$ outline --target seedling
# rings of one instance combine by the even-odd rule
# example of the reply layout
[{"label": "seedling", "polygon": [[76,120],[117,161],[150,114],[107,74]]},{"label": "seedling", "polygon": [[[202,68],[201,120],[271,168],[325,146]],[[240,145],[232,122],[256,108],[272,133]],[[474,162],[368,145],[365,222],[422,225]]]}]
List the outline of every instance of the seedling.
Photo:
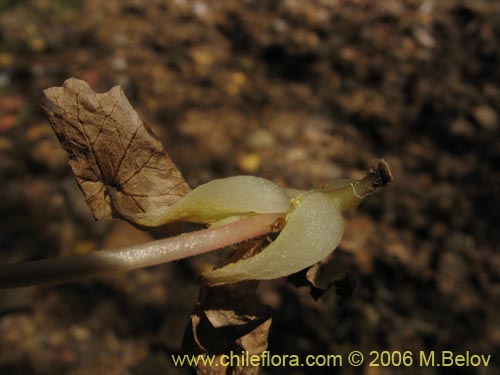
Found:
[{"label": "seedling", "polygon": [[190,192],[182,177],[163,150],[158,141],[139,119],[118,87],[105,94],[94,94],[85,82],[72,79],[65,82],[64,87],[46,90],[46,96],[59,108],[60,114],[46,109],[50,121],[63,146],[70,156],[70,164],[96,218],[116,216],[143,227],[155,227],[177,222],[192,222],[206,224],[209,228],[143,244],[110,251],[97,251],[90,254],[12,264],[0,265],[0,288],[6,288],[69,281],[127,271],[190,257],[238,243],[273,232],[279,232],[277,238],[256,255],[231,263],[202,275],[209,285],[229,284],[247,280],[275,279],[295,273],[320,261],[338,246],[343,234],[342,210],[357,206],[368,194],[392,180],[388,164],[381,159],[362,180],[342,180],[307,191],[281,188],[266,179],[250,176],[238,176],[214,180],[198,187]]}]

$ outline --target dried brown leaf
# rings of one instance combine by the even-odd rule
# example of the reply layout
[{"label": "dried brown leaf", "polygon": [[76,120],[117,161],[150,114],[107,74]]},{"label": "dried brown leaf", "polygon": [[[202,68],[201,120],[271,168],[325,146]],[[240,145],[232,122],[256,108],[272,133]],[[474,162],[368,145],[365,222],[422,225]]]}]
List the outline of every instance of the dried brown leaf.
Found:
[{"label": "dried brown leaf", "polygon": [[139,213],[143,216],[159,208],[168,207],[190,190],[178,169],[165,152],[161,143],[148,127],[143,123],[126,98],[120,86],[113,87],[110,91],[100,94],[93,91],[87,82],[72,78],[65,81],[62,87],[53,87],[44,91],[45,95],[58,108],[58,114],[44,107],[51,124],[63,148],[67,151],[73,172],[91,210],[96,219],[115,217],[121,217],[135,223],[134,219]]},{"label": "dried brown leaf", "polygon": [[[255,293],[259,281],[246,281],[241,283],[219,286],[202,286],[197,306],[193,312],[183,340],[183,351],[194,355],[205,354],[214,356],[216,365],[209,366],[200,362],[196,368],[197,375],[257,375],[260,367],[254,366],[248,366],[244,363],[230,367],[225,366],[220,361],[223,354],[229,355],[231,352],[238,356],[243,352],[252,355],[261,355],[267,348],[267,339],[272,320],[270,308],[260,302]],[[239,259],[252,255],[260,250],[263,241],[250,241],[239,246],[236,253]]]},{"label": "dried brown leaf", "polygon": [[307,280],[311,283],[312,286],[319,289],[326,290],[334,283],[343,279],[347,276],[345,269],[341,264],[336,261],[334,255],[330,255],[318,263],[312,266],[307,270],[306,275]]},{"label": "dried brown leaf", "polygon": [[331,254],[321,261],[310,267],[288,277],[288,281],[297,287],[306,286],[310,288],[310,295],[316,300],[323,296],[327,291],[332,290],[340,297],[350,297],[355,287],[355,280],[352,275],[348,272],[343,264],[339,262],[334,254]]}]

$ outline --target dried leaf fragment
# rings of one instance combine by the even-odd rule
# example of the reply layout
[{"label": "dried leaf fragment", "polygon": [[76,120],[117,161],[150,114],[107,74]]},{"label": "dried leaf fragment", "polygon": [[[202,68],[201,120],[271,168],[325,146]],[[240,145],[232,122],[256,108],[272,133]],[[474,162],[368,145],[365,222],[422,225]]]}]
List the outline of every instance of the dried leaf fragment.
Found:
[{"label": "dried leaf fragment", "polygon": [[[246,281],[236,284],[217,286],[202,285],[198,302],[191,316],[190,322],[186,328],[183,344],[183,353],[195,355],[207,355],[214,356],[215,363],[211,366],[199,362],[196,367],[196,374],[201,375],[258,375],[259,367],[245,362],[243,357],[231,367],[227,367],[227,358],[222,362],[223,355],[230,355],[231,351],[236,356],[246,353],[250,356],[260,356],[267,350],[269,330],[272,322],[272,313],[269,307],[261,303],[255,292],[259,281]],[[259,252],[263,243],[261,239],[240,244],[234,254],[227,261],[248,258]]]},{"label": "dried leaf fragment", "polygon": [[354,276],[339,262],[331,254],[318,263],[310,267],[306,272],[305,276],[310,287],[310,295],[316,300],[320,298],[326,292],[330,289],[333,288],[336,294],[341,297],[346,298],[350,297],[354,290],[356,283]]},{"label": "dried leaf fragment", "polygon": [[120,86],[113,87],[110,91],[100,94],[93,91],[87,82],[73,78],[65,81],[62,87],[53,87],[44,91],[45,96],[57,107],[59,114],[44,108],[51,124],[62,146],[68,154],[73,172],[91,210],[96,219],[115,217],[127,218],[130,222],[136,222],[135,216],[139,214],[143,216],[154,210],[171,205],[190,190],[178,169],[165,152],[161,143],[147,126],[143,123],[126,98]]}]

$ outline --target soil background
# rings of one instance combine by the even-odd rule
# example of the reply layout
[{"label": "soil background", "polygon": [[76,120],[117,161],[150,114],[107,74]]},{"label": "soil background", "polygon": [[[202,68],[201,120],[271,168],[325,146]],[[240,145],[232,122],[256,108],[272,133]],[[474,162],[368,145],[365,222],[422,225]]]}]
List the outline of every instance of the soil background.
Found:
[{"label": "soil background", "polygon": [[[40,108],[43,90],[74,76],[86,80],[100,93],[120,83],[134,107],[159,136],[191,187],[216,178],[242,174],[260,175],[282,186],[308,189],[337,178],[359,178],[376,157],[388,160],[396,181],[346,215],[346,234],[334,257],[350,275],[349,280],[314,302],[307,288],[297,288],[284,280],[262,283],[259,294],[276,311],[268,345],[272,354],[343,354],[354,350],[425,351],[492,354],[488,368],[351,368],[262,368],[262,374],[383,374],[500,373],[500,261],[499,244],[500,138],[500,5],[499,1],[435,0],[372,1],[368,0],[158,1],[0,0],[0,262],[5,263],[82,253],[147,241],[150,236],[118,221],[95,222],[72,176],[67,159]],[[169,355],[179,352],[183,332],[198,294],[197,274],[221,256],[214,254],[116,276],[54,286],[0,291],[0,374],[136,375],[185,374],[188,370],[174,367]]]}]

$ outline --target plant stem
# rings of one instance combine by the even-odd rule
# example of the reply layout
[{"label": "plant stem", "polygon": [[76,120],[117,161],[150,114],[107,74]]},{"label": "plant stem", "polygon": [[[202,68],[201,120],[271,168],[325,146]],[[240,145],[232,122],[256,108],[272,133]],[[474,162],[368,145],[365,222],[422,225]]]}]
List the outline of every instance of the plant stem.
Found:
[{"label": "plant stem", "polygon": [[376,160],[376,165],[370,169],[365,177],[360,180],[344,180],[322,185],[318,190],[329,194],[331,199],[337,200],[341,210],[357,207],[364,198],[372,193],[378,188],[384,186],[393,180],[393,177],[390,169],[386,161],[382,159],[380,160]]},{"label": "plant stem", "polygon": [[156,265],[208,252],[250,239],[279,229],[277,223],[283,218],[285,214],[260,214],[231,223],[217,227],[205,229],[176,236],[120,249],[105,251],[97,251],[90,254],[42,260],[16,264],[6,264],[0,265],[0,289],[71,281],[119,272],[129,271],[140,268]]}]

